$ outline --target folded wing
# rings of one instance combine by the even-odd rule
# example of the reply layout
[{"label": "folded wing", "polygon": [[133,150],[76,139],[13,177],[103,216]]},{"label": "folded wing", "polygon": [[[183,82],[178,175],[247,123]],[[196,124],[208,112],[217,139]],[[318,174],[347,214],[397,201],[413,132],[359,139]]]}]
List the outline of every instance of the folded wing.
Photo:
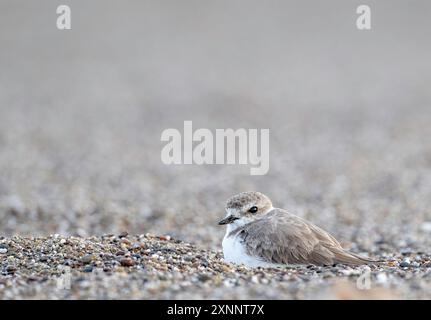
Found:
[{"label": "folded wing", "polygon": [[274,209],[264,218],[245,225],[240,232],[239,235],[242,239],[249,254],[258,256],[263,260],[267,262],[279,264],[303,264],[330,265],[338,263],[356,265],[375,262],[344,250],[336,239],[328,233],[322,229],[301,218],[280,209]]}]

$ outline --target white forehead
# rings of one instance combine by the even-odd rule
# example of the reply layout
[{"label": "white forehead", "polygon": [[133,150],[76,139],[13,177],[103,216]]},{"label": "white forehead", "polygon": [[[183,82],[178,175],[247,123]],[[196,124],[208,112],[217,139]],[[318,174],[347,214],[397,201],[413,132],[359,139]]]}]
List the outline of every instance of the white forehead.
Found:
[{"label": "white forehead", "polygon": [[232,215],[236,215],[241,212],[241,208],[226,208],[226,210],[227,216]]}]

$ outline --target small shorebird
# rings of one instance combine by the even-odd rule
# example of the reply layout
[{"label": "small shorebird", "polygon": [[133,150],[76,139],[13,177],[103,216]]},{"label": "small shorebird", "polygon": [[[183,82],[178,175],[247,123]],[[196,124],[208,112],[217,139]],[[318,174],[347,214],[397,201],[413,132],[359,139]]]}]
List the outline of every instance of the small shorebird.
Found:
[{"label": "small shorebird", "polygon": [[326,231],[305,220],[282,209],[274,208],[270,199],[262,193],[250,191],[238,194],[230,198],[226,204],[226,217],[220,221],[218,225],[227,225],[227,230],[222,244],[225,261],[253,267],[271,267],[289,264],[301,264],[330,265],[337,264],[358,265],[381,262],[363,257],[343,249],[337,240]]}]

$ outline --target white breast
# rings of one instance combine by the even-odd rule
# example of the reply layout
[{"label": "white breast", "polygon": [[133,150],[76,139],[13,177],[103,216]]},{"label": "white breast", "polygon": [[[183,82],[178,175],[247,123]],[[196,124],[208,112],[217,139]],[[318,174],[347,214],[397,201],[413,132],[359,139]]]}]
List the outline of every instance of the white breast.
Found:
[{"label": "white breast", "polygon": [[223,249],[224,259],[227,262],[238,264],[243,264],[249,267],[273,267],[276,265],[269,263],[265,262],[258,258],[259,257],[254,257],[247,254],[243,243],[241,243],[241,239],[236,235],[228,236],[231,228],[228,227],[224,238],[222,244]]}]

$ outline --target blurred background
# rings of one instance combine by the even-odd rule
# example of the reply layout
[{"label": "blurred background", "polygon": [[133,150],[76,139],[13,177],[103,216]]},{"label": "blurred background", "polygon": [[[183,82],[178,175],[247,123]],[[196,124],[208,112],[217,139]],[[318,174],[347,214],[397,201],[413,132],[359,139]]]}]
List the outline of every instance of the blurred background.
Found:
[{"label": "blurred background", "polygon": [[[347,245],[370,251],[380,242],[401,249],[427,250],[431,243],[431,42],[431,1],[367,1],[372,11],[372,30],[360,32],[356,27],[358,1],[200,1],[196,0],[132,1],[31,1],[1,0],[0,5],[0,236],[61,234],[86,236],[120,232],[165,234],[212,249],[220,249],[225,229],[215,224],[224,214],[224,201],[234,193],[256,189],[271,197],[275,206],[283,207],[331,231]],[[194,128],[270,128],[270,170],[266,176],[249,176],[249,167],[234,165],[164,165],[160,159],[162,130],[169,128],[182,129],[184,120],[192,120]],[[61,4],[70,5],[72,13],[72,30],[61,31],[56,28],[56,7]]]}]

